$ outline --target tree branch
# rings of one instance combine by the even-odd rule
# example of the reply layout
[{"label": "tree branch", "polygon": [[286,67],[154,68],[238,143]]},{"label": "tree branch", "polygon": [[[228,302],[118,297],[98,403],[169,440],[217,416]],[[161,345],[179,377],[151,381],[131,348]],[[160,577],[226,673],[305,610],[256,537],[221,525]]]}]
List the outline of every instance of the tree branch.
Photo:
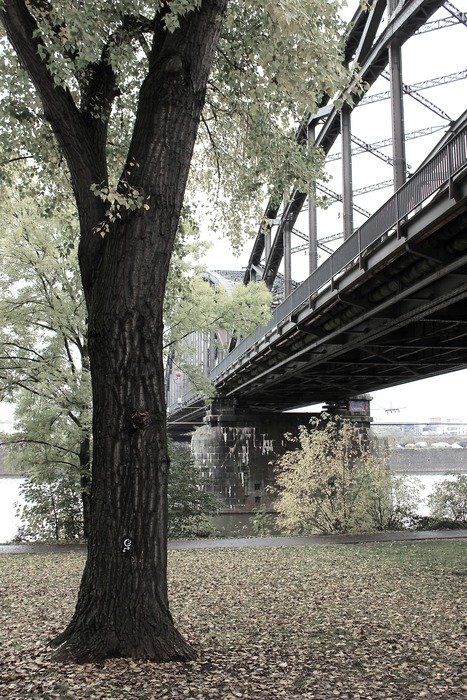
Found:
[{"label": "tree branch", "polygon": [[32,159],[35,157],[32,155],[27,155],[25,156],[20,156],[8,159],[8,160],[0,162],[0,166],[4,166],[9,164],[15,162],[28,159]]},{"label": "tree branch", "polygon": [[[81,266],[84,270],[83,281],[87,293],[89,293],[94,270],[100,258],[103,246],[102,239],[94,234],[94,227],[104,218],[105,206],[90,190],[92,183],[107,182],[106,139],[107,123],[102,119],[89,114],[82,115],[76,106],[69,90],[56,84],[47,64],[48,52],[36,20],[28,9],[24,0],[4,0],[0,12],[0,17],[11,43],[37,91],[43,106],[45,118],[49,123],[65,156],[71,176],[71,182],[80,215],[82,242]],[[93,88],[108,96],[115,89],[111,66],[107,66],[106,70],[111,75],[100,76]]]},{"label": "tree branch", "polygon": [[73,454],[79,457],[79,453],[75,451],[68,448],[65,448],[59,445],[42,440],[26,439],[27,438],[21,439],[14,438],[10,440],[0,442],[0,446],[5,446],[19,444],[37,444],[46,446],[51,447],[58,450],[66,453]]},{"label": "tree branch", "polygon": [[0,16],[10,42],[12,44],[32,81],[43,103],[45,116],[51,125],[59,140],[60,144],[64,146],[69,139],[66,135],[66,129],[72,129],[75,137],[79,139],[83,137],[79,127],[79,113],[69,91],[54,83],[53,77],[41,55],[48,56],[47,48],[40,36],[40,30],[36,21],[27,8],[24,0],[4,0],[3,7],[0,11]]}]

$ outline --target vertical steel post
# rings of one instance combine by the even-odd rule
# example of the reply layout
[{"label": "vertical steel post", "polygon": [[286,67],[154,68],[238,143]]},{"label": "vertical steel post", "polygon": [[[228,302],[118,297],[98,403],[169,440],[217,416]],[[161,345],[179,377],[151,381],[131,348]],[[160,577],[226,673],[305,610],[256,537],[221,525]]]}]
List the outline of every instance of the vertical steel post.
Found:
[{"label": "vertical steel post", "polygon": [[[284,298],[288,297],[291,292],[291,280],[292,276],[291,267],[292,263],[291,252],[291,225],[287,215],[284,219],[283,234],[284,275]],[[287,209],[288,198],[284,193],[283,208],[283,217]]]},{"label": "vertical steel post", "polygon": [[291,293],[291,280],[292,276],[291,271],[291,227],[289,222],[286,222],[284,226],[283,233],[284,257],[284,298],[288,297]]},{"label": "vertical steel post", "polygon": [[269,224],[268,223],[266,227],[265,225],[264,237],[264,241],[265,261],[265,267],[266,265],[270,254],[271,248],[271,225]]},{"label": "vertical steel post", "polygon": [[[316,189],[316,181],[311,179],[309,183],[308,202],[308,225],[309,247],[309,274],[311,275],[316,269],[318,265],[317,227]],[[309,125],[307,134],[308,144],[308,149],[310,150],[314,147],[315,139],[315,129],[314,125]]]},{"label": "vertical steel post", "polygon": [[353,233],[353,199],[352,176],[351,143],[351,109],[349,105],[344,104],[341,111],[341,126],[342,148],[342,166],[343,188],[343,212],[344,234],[344,240],[348,239]]},{"label": "vertical steel post", "polygon": [[[394,190],[398,189],[406,182],[406,172],[407,168],[405,150],[405,134],[404,121],[402,67],[401,48],[399,43],[396,39],[390,46],[388,51],[389,59],[390,85],[392,126],[393,150],[393,170]],[[388,0],[388,12],[391,17],[397,5],[397,0]]]}]

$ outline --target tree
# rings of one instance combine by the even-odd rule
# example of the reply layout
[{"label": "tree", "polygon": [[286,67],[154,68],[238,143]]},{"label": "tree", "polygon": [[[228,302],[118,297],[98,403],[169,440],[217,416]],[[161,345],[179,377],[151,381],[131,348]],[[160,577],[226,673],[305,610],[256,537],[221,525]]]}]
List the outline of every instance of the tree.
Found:
[{"label": "tree", "polygon": [[442,480],[436,484],[432,492],[428,497],[428,504],[430,508],[432,517],[440,519],[450,519],[462,523],[467,523],[467,475],[459,474],[451,478],[447,478]]},{"label": "tree", "polygon": [[401,521],[415,506],[417,491],[402,480],[392,478],[386,459],[373,453],[366,442],[361,441],[350,421],[324,414],[320,419],[312,420],[310,428],[302,426],[295,442],[296,448],[287,452],[277,461],[276,478],[279,495],[275,505],[279,513],[279,524],[291,532],[301,534],[320,532],[327,534],[400,527]]},{"label": "tree", "polygon": [[[227,13],[227,0],[163,0],[154,3],[124,0],[94,3],[90,12],[72,0],[2,0],[0,16],[10,42],[32,83],[26,83],[10,53],[3,59],[4,82],[16,97],[13,111],[5,119],[16,121],[17,131],[10,129],[6,158],[40,156],[39,146],[31,153],[25,135],[38,116],[50,161],[50,127],[68,170],[79,219],[79,260],[88,318],[88,349],[93,401],[93,466],[88,554],[75,613],[66,630],[55,639],[59,658],[95,659],[113,655],[161,660],[194,658],[194,650],[175,629],[168,607],[166,576],[167,482],[169,464],[165,426],[162,311],[167,275],[210,73],[210,101],[204,117],[205,133],[215,147],[223,125],[229,127],[218,151],[229,163],[229,181],[235,182],[234,167],[240,160],[251,195],[264,194],[263,177],[280,171],[279,184],[307,181],[322,158],[293,142],[291,121],[314,109],[323,91],[333,94],[342,75],[334,5],[322,2],[304,5],[296,0],[231,2]],[[214,62],[225,14],[224,37]]]},{"label": "tree", "polygon": [[215,515],[218,511],[219,504],[215,496],[207,491],[203,490],[206,480],[202,478],[200,471],[195,465],[189,450],[172,444],[170,448],[170,468],[168,488],[168,535],[173,538],[201,536],[208,534],[212,528],[208,520],[208,516]]},{"label": "tree", "polygon": [[33,198],[25,193],[11,194],[3,203],[0,231],[0,255],[2,262],[0,279],[0,399],[15,402],[15,432],[2,438],[21,474],[31,475],[38,490],[52,488],[52,474],[57,474],[57,482],[80,483],[82,510],[83,536],[88,535],[91,450],[91,398],[87,346],[86,315],[83,291],[80,284],[75,242],[76,226],[74,212],[49,195],[37,193]]},{"label": "tree", "polygon": [[[5,198],[0,233],[0,256],[3,262],[0,279],[0,398],[15,404],[15,432],[2,438],[3,445],[7,445],[10,461],[27,479],[21,490],[27,504],[20,510],[28,530],[40,538],[71,539],[87,537],[89,530],[89,497],[91,473],[90,379],[87,364],[87,333],[83,293],[80,285],[76,250],[73,242],[76,237],[74,214],[62,205],[61,198],[38,192],[33,199],[23,194],[20,200],[13,194]],[[186,213],[180,222],[165,301],[165,346],[178,358],[174,351],[187,334],[221,328],[229,330],[238,329],[244,334],[268,319],[271,299],[265,285],[241,286],[232,296],[197,277],[199,257],[206,247],[198,241],[196,228]],[[177,458],[174,473],[178,485],[173,492],[178,503],[182,497],[180,489],[185,488],[192,503],[196,501],[194,471]],[[177,525],[169,525],[170,537],[182,529],[182,521]],[[189,357],[184,357],[185,370],[194,374]],[[183,515],[196,517],[198,513],[187,505]],[[207,512],[211,510],[208,494],[202,494],[198,507],[205,497]],[[81,498],[82,516],[76,514],[76,499]]]}]

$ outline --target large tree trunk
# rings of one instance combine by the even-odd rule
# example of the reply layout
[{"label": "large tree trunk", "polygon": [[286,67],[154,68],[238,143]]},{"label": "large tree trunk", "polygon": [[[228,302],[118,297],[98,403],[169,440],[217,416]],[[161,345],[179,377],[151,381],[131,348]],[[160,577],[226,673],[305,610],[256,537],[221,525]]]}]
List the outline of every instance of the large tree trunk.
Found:
[{"label": "large tree trunk", "polygon": [[80,476],[80,484],[83,524],[83,535],[85,539],[88,539],[90,531],[90,497],[91,475],[91,465],[90,442],[90,437],[85,437],[81,442],[79,452]]},{"label": "large tree trunk", "polygon": [[[88,557],[75,614],[68,628],[55,642],[67,642],[59,652],[60,657],[82,660],[113,656],[126,656],[161,660],[193,658],[194,652],[174,628],[169,610],[166,583],[166,539],[167,517],[166,496],[168,469],[162,352],[162,302],[165,281],[154,267],[155,250],[147,253],[146,237],[150,234],[141,217],[121,226],[109,245],[105,261],[115,271],[112,276],[105,269],[94,288],[89,325],[89,347],[93,392],[93,474],[91,492],[91,526],[88,547]],[[128,255],[128,242],[131,238],[132,253]]]},{"label": "large tree trunk", "polygon": [[[87,293],[89,317],[89,355],[93,392],[93,447],[91,501],[91,524],[87,560],[75,613],[69,627],[54,641],[61,646],[57,657],[84,660],[116,656],[126,656],[164,661],[195,658],[195,651],[175,629],[169,609],[167,590],[167,485],[169,464],[166,435],[166,412],[163,361],[163,302],[168,271],[205,91],[205,82],[199,83],[193,65],[188,73],[185,58],[171,49],[161,57],[142,85],[128,163],[138,163],[140,168],[133,168],[132,186],[147,194],[149,209],[123,214],[107,234],[101,259]],[[206,16],[196,12],[198,26],[204,21],[203,42],[208,28],[216,42],[225,1],[205,3]],[[206,56],[212,60],[212,51],[200,50],[199,38],[194,44],[206,78]],[[155,135],[148,144],[147,134]],[[83,269],[83,280],[90,278]]]}]

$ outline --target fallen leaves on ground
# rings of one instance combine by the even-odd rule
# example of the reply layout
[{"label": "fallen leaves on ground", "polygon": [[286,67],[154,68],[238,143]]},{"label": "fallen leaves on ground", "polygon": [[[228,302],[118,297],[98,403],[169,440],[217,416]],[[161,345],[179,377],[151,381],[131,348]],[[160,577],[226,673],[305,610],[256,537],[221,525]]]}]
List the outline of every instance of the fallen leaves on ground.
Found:
[{"label": "fallen leaves on ground", "polygon": [[466,699],[467,681],[462,679],[466,654],[466,600],[467,596],[466,543],[457,541],[265,549],[182,551],[170,553],[170,584],[172,612],[179,629],[200,651],[196,662],[159,664],[114,658],[101,665],[60,664],[53,661],[46,641],[62,630],[72,614],[84,560],[80,554],[36,555],[0,556],[0,634],[4,641],[0,661],[0,699],[77,700],[235,700],[245,698],[265,700],[307,698],[311,700],[359,700]]}]

